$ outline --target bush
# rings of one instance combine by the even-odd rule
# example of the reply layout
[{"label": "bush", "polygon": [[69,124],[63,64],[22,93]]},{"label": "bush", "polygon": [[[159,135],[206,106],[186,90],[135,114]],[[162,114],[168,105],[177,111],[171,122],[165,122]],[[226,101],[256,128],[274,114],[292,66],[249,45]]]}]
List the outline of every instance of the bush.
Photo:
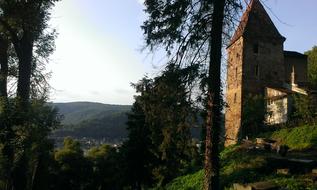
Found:
[{"label": "bush", "polygon": [[203,180],[204,172],[205,171],[201,170],[195,173],[184,176],[179,177],[175,179],[170,183],[166,186],[166,190],[181,190],[179,189],[186,190],[201,190],[203,186]]}]

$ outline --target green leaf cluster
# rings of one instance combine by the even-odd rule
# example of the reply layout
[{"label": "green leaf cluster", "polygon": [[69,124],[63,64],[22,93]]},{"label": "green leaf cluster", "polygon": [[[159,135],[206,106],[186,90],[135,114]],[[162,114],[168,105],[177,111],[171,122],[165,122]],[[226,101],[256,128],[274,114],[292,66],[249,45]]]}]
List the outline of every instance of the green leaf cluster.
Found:
[{"label": "green leaf cluster", "polygon": [[[161,75],[153,79],[150,79],[146,77],[134,85],[139,95],[135,97],[136,101],[132,109],[132,113],[128,115],[128,125],[129,137],[127,141],[124,145],[129,150],[127,154],[131,156],[135,152],[139,156],[143,155],[145,159],[136,163],[141,169],[143,173],[138,174],[144,177],[142,182],[148,181],[147,186],[153,179],[158,186],[162,186],[175,177],[186,173],[195,164],[193,160],[197,159],[198,155],[197,150],[192,140],[190,132],[190,128],[196,124],[196,113],[192,106],[189,90],[186,85],[190,80],[191,76],[194,72],[194,68],[181,69],[174,65],[169,65]],[[144,178],[145,173],[149,175],[152,179]],[[132,158],[137,161],[138,156]]]},{"label": "green leaf cluster", "polygon": [[308,57],[308,79],[312,86],[316,89],[317,87],[317,46],[315,46],[310,50],[305,52],[305,53]]}]

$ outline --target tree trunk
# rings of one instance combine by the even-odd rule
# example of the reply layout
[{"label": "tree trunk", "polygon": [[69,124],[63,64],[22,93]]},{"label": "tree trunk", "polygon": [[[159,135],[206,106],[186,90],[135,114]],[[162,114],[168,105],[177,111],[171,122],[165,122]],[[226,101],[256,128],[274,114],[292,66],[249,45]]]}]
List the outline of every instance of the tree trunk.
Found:
[{"label": "tree trunk", "polygon": [[8,68],[8,41],[0,37],[0,100],[6,102],[7,100],[7,86]]},{"label": "tree trunk", "polygon": [[12,128],[11,128],[8,116],[8,96],[7,89],[8,67],[8,51],[9,45],[8,40],[4,39],[5,38],[0,37],[0,102],[1,106],[0,113],[0,130],[2,130],[3,137],[2,135],[1,139],[1,143],[3,144],[2,154],[6,159],[6,167],[4,168],[4,172],[6,176],[5,187],[6,190],[11,190],[12,188],[12,180],[11,175],[13,159],[13,149],[11,143],[10,143],[13,136]]},{"label": "tree trunk", "polygon": [[[18,68],[18,75],[17,94],[16,117],[14,121],[13,121],[15,125],[20,126],[26,127],[30,119],[28,115],[30,104],[29,100],[30,98],[30,93],[31,77],[32,69],[33,47],[33,39],[30,34],[25,30],[22,39],[17,42],[13,42],[14,47],[17,54],[18,60],[19,61]],[[13,184],[13,190],[26,190],[27,188],[28,178],[27,174],[28,170],[27,166],[28,160],[25,150],[29,148],[29,144],[24,144],[22,152],[22,156],[18,162],[19,165],[14,169],[12,178]]]},{"label": "tree trunk", "polygon": [[32,40],[30,40],[26,36],[24,40],[23,38],[20,44],[19,49],[15,49],[18,55],[19,63],[18,70],[19,68],[18,75],[17,96],[19,99],[20,104],[20,108],[24,111],[26,111],[28,107],[30,95],[30,88],[31,78],[32,66],[33,48],[33,44]]},{"label": "tree trunk", "polygon": [[207,115],[206,132],[206,139],[205,162],[205,169],[204,190],[216,190],[220,189],[219,178],[219,172],[220,168],[219,159],[219,149],[221,125],[221,111],[222,107],[221,88],[221,67],[222,45],[222,34],[223,28],[224,12],[225,0],[214,0],[214,6],[212,16],[212,23],[210,45],[210,59],[209,70],[208,93]]}]

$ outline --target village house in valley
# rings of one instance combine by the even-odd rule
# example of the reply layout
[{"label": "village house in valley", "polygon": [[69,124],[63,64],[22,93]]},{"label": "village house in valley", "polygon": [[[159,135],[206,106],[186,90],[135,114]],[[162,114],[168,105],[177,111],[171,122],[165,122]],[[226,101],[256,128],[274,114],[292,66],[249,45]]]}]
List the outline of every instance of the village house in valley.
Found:
[{"label": "village house in valley", "polygon": [[250,96],[262,96],[265,102],[266,116],[265,115],[267,124],[276,124],[285,123],[289,117],[292,102],[290,98],[292,94],[297,93],[307,95],[306,89],[307,83],[307,56],[298,52],[290,51],[285,51],[283,45],[286,38],[281,35],[275,26],[259,0],[251,0],[245,12],[242,17],[239,25],[232,38],[227,50],[228,54],[227,71],[227,93],[226,98],[227,106],[225,115],[226,145],[234,144],[241,137],[243,129],[242,124],[243,120],[244,104]]}]

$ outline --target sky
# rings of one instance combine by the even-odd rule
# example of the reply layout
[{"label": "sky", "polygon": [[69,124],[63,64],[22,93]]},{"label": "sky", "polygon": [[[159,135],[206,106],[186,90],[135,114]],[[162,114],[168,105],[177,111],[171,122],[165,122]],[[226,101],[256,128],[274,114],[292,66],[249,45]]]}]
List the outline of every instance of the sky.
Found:
[{"label": "sky", "polygon": [[[57,102],[90,101],[111,104],[132,104],[135,92],[130,84],[138,81],[146,74],[153,76],[158,72],[164,58],[160,53],[153,55],[140,51],[144,46],[143,34],[140,27],[146,18],[143,5],[142,0],[63,0],[58,2],[52,11],[52,17],[50,23],[51,27],[56,28],[59,34],[56,40],[56,51],[51,57],[47,70],[52,72],[50,83],[53,88],[50,97],[50,101]],[[317,44],[317,13],[315,9],[317,6],[317,0],[305,0],[301,1],[289,0],[263,0],[265,7],[281,34],[287,38],[284,44],[286,50],[298,51],[302,53],[310,49]]]}]

